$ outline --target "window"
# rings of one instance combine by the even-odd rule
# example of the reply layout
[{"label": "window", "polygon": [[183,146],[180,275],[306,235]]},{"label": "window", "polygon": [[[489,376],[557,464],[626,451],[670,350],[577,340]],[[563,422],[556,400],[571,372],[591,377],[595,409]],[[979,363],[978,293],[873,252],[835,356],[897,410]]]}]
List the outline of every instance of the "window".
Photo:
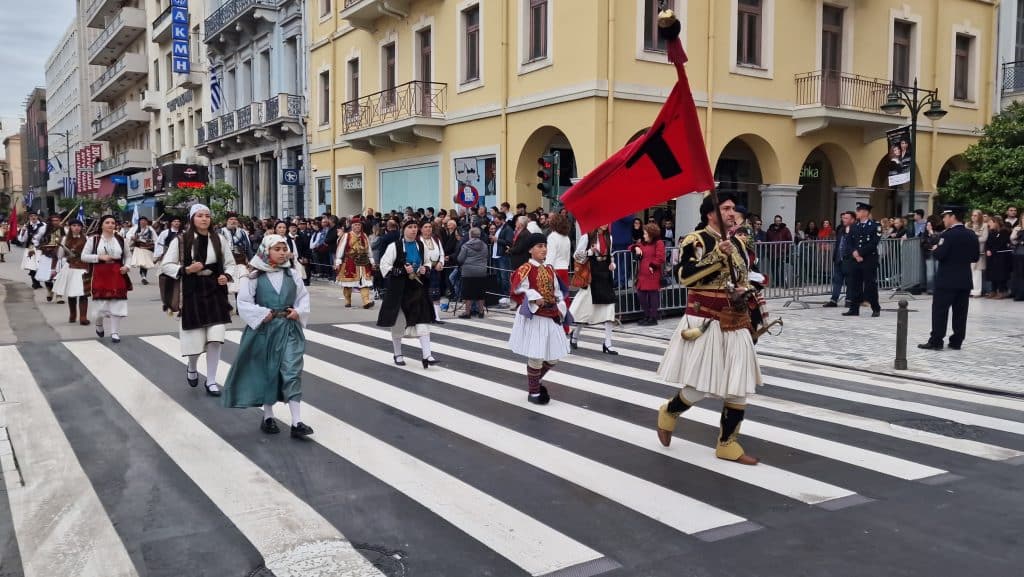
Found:
[{"label": "window", "polygon": [[169,150],[176,150],[176,144],[174,127],[173,125],[169,125],[167,130],[169,138]]},{"label": "window", "polygon": [[382,62],[382,84],[385,91],[383,97],[383,101],[386,106],[394,106],[396,101],[396,87],[397,83],[396,74],[396,47],[394,41],[382,47],[381,64]]},{"label": "window", "polygon": [[161,146],[162,142],[161,137],[161,129],[155,129],[154,144],[154,148],[155,148],[154,152],[157,156],[161,156],[162,152],[161,153],[162,148]]},{"label": "window", "polygon": [[547,36],[548,0],[529,0],[529,27],[528,62],[544,59],[548,56]]},{"label": "window", "polygon": [[911,78],[911,53],[912,39],[914,24],[910,22],[898,20],[894,22],[892,80],[896,84],[904,86],[909,86]]},{"label": "window", "polygon": [[269,49],[260,53],[260,68],[259,72],[260,80],[260,89],[258,97],[261,100],[267,100],[270,96],[271,62]]},{"label": "window", "polygon": [[324,71],[319,73],[318,81],[319,101],[319,125],[324,126],[330,122],[330,111],[331,107],[330,98],[330,71]]},{"label": "window", "polygon": [[254,78],[253,77],[252,60],[245,60],[242,65],[242,70],[240,75],[241,89],[239,92],[239,104],[243,106],[252,103],[254,94],[253,85]]},{"label": "window", "polygon": [[331,14],[332,0],[320,0],[320,18],[328,18]]},{"label": "window", "polygon": [[321,177],[316,179],[318,212],[319,214],[330,213],[332,208],[331,181],[331,177]]},{"label": "window", "polygon": [[761,55],[762,27],[762,0],[738,0],[737,8],[738,12],[737,17],[738,28],[737,33],[737,64],[746,66],[761,67],[762,60]]},{"label": "window", "polygon": [[462,78],[462,83],[469,83],[480,79],[480,10],[479,5],[475,5],[462,11],[463,35],[464,41],[463,48],[464,52]]},{"label": "window", "polygon": [[1017,4],[1016,21],[1015,48],[1015,60],[1020,61],[1024,60],[1024,1],[1018,0]]},{"label": "window", "polygon": [[961,101],[968,101],[972,100],[971,96],[970,85],[971,69],[970,71],[971,55],[973,44],[973,37],[963,34],[957,34],[955,45],[954,76],[954,99]]},{"label": "window", "polygon": [[347,66],[348,74],[348,101],[345,112],[346,118],[345,120],[346,124],[357,122],[359,121],[359,86],[360,82],[359,65],[359,58],[348,60]]},{"label": "window", "polygon": [[159,64],[159,59],[155,59],[153,62],[153,74],[154,84],[153,88],[156,92],[160,90],[160,81],[161,73]]},{"label": "window", "polygon": [[[644,39],[643,50],[651,52],[666,52],[666,42],[658,36],[658,15],[661,8],[661,2],[658,0],[644,0],[643,29]],[[664,9],[675,9],[675,2],[672,0],[664,1]]]}]

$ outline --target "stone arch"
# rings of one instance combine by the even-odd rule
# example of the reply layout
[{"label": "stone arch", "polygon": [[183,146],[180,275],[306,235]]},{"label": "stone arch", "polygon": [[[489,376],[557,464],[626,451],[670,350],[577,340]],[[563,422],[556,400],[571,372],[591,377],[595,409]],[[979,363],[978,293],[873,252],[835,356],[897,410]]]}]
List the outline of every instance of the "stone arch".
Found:
[{"label": "stone arch", "polygon": [[750,149],[755,157],[763,183],[777,183],[782,181],[782,175],[779,157],[771,143],[759,135],[748,133],[738,135],[727,141],[725,145],[711,158],[712,166],[716,166],[725,152],[738,141]]},{"label": "stone arch", "polygon": [[540,192],[536,187],[538,182],[537,173],[538,169],[537,160],[542,155],[555,150],[559,151],[561,160],[561,186],[563,191],[571,185],[570,179],[578,176],[576,156],[572,145],[567,135],[559,128],[549,125],[544,125],[534,130],[525,140],[520,150],[515,172],[515,191],[510,197],[526,203],[530,209],[540,206],[542,201]]},{"label": "stone arch", "polygon": [[968,169],[968,164],[966,159],[962,154],[958,154],[947,159],[940,169],[936,183],[936,191],[941,187],[945,185],[953,173]]}]

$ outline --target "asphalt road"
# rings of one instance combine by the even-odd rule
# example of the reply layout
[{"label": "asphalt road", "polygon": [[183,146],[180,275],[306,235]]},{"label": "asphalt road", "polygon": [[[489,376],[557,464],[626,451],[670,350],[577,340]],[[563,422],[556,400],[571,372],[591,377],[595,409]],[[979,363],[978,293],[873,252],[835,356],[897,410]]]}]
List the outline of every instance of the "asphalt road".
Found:
[{"label": "asphalt road", "polygon": [[[684,415],[672,447],[662,450],[654,435],[655,409],[672,391],[652,377],[663,343],[643,337],[621,338],[618,357],[604,356],[592,337],[545,379],[555,401],[544,408],[526,404],[522,362],[503,347],[510,325],[508,316],[445,323],[432,337],[440,365],[423,370],[414,341],[406,341],[407,368],[394,367],[386,333],[372,325],[373,312],[342,308],[332,287],[315,288],[314,321],[307,334],[304,420],[317,430],[311,443],[261,434],[258,410],[229,410],[185,383],[173,320],[162,316],[148,286],[133,293],[122,344],[96,340],[91,328],[68,327],[64,306],[47,303],[18,278],[3,283],[3,313],[10,327],[0,348],[2,408],[0,453],[6,492],[0,504],[0,575],[270,576],[300,575],[477,576],[843,576],[1016,577],[1022,573],[1024,533],[1024,400],[979,394],[794,362],[765,360],[766,387],[752,401],[743,430],[743,445],[763,463],[750,468],[718,460],[712,454],[720,405],[708,400]],[[231,332],[223,360],[234,363],[238,332]],[[276,416],[287,424],[287,410],[279,405]]]}]

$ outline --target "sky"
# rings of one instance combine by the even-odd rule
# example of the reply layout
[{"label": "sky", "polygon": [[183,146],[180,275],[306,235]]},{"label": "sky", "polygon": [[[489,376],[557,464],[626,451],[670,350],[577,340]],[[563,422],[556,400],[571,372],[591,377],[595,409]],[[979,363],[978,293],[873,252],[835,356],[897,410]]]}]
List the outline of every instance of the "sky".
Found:
[{"label": "sky", "polygon": [[24,100],[35,86],[45,86],[45,63],[68,27],[74,19],[76,0],[0,0],[0,118],[4,122],[3,131],[7,132],[9,120],[24,117]]}]

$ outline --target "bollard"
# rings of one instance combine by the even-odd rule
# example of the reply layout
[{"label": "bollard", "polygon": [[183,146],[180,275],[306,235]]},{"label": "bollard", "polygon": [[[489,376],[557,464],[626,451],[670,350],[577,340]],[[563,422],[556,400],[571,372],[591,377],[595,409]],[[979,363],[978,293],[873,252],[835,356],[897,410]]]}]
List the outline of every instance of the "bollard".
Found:
[{"label": "bollard", "polygon": [[896,356],[894,366],[895,370],[907,370],[907,359],[908,317],[908,301],[905,299],[901,299],[898,304],[896,343]]}]

